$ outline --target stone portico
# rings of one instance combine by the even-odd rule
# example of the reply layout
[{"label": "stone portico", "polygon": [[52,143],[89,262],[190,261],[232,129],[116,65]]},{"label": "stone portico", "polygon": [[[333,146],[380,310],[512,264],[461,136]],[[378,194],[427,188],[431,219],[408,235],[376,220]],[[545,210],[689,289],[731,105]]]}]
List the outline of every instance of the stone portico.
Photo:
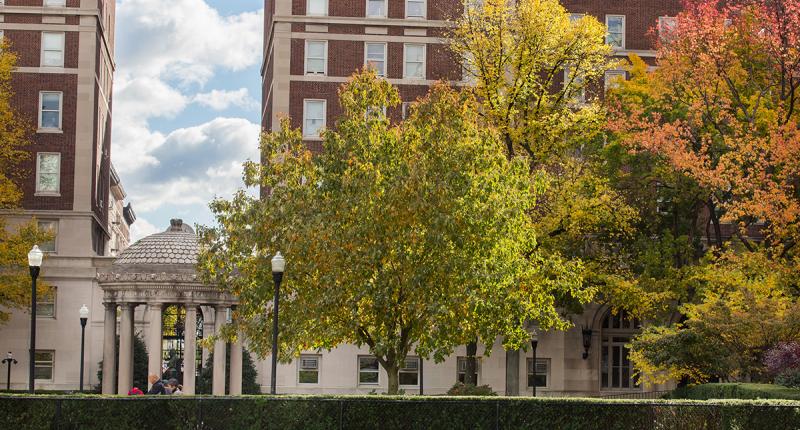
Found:
[{"label": "stone portico", "polygon": [[[230,311],[238,299],[213,285],[204,284],[197,275],[196,268],[199,246],[197,237],[192,228],[175,218],[166,231],[143,238],[120,254],[111,267],[98,273],[98,282],[103,291],[103,301],[105,308],[103,353],[104,373],[102,384],[102,394],[114,394],[114,381],[117,380],[116,394],[126,394],[133,384],[133,360],[134,312],[138,306],[145,306],[145,321],[147,325],[148,374],[162,375],[163,354],[162,313],[167,307],[173,305],[185,308],[183,343],[184,357],[194,358],[198,339],[196,330],[199,310],[213,311],[214,333],[218,332],[226,322]],[[212,395],[225,395],[226,345],[225,340],[217,340],[214,345]],[[242,389],[242,343],[240,338],[231,345],[229,395],[239,395]],[[194,375],[198,372],[196,359],[184,359],[182,374],[191,375],[183,380],[183,393],[196,394]],[[116,338],[119,335],[119,374],[115,375]],[[116,322],[118,311],[120,315],[119,333]]]}]

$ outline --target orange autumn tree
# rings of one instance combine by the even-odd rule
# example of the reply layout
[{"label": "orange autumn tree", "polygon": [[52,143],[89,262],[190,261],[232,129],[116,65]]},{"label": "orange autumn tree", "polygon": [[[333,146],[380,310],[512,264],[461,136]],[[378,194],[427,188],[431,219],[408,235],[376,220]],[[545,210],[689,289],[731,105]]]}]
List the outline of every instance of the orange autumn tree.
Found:
[{"label": "orange autumn tree", "polygon": [[708,0],[688,0],[669,35],[662,35],[658,51],[658,67],[654,72],[634,71],[632,80],[644,85],[645,91],[633,95],[624,88],[616,95],[615,118],[610,127],[620,134],[629,148],[636,151],[648,151],[660,156],[674,168],[691,178],[708,191],[706,204],[713,228],[712,244],[722,248],[721,223],[733,223],[739,227],[738,240],[751,252],[757,248],[742,233],[748,225],[764,222],[765,246],[785,257],[800,238],[800,134],[798,130],[800,119],[800,4],[798,0],[762,0],[730,1],[720,6],[719,2]]},{"label": "orange autumn tree", "polygon": [[[668,376],[701,382],[713,377],[732,380],[761,378],[759,365],[765,339],[785,340],[796,335],[796,320],[777,318],[798,305],[796,242],[800,239],[800,105],[800,0],[733,0],[729,1],[687,0],[669,34],[660,34],[656,69],[649,72],[640,59],[632,58],[631,79],[611,93],[612,119],[609,127],[632,153],[650,154],[699,187],[709,223],[707,242],[714,252],[695,262],[688,274],[685,288],[689,293],[678,308],[685,321],[672,327],[651,326],[632,342],[632,359],[646,381]],[[731,335],[732,327],[754,323],[767,330],[751,340]],[[756,226],[765,238],[756,242],[747,233],[750,226]],[[734,225],[734,237],[726,243],[725,224]],[[726,357],[726,366],[720,367],[720,356]]]}]

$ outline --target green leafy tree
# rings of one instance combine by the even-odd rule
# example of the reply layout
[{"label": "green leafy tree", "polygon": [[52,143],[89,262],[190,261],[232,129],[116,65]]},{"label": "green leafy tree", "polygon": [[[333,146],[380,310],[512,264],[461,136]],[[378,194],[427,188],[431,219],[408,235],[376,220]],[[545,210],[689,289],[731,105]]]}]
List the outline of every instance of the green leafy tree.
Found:
[{"label": "green leafy tree", "polygon": [[[248,350],[243,350],[242,363],[242,394],[261,394],[260,387],[257,381],[257,372],[251,355]],[[213,353],[210,353],[202,370],[197,381],[197,386],[196,388],[197,394],[212,394],[213,370]],[[230,345],[226,349],[226,358],[225,381],[226,393],[228,393],[230,388]]]},{"label": "green leafy tree", "polygon": [[[138,388],[144,392],[148,391],[148,366],[149,354],[147,350],[146,345],[142,337],[141,333],[135,333],[133,340],[133,350],[134,354],[133,371],[133,386]],[[97,374],[98,380],[98,384],[94,389],[99,392],[102,388],[103,370],[103,360],[98,363],[98,369]],[[119,336],[117,336],[115,342],[115,375],[119,375]],[[115,381],[114,386],[116,391],[117,381]],[[134,387],[128,387],[129,390]]]},{"label": "green leafy tree", "polygon": [[409,352],[441,360],[457,346],[475,338],[492,339],[502,335],[507,347],[518,348],[529,343],[525,323],[535,319],[544,328],[567,326],[555,306],[554,295],[580,295],[579,282],[559,259],[538,252],[530,213],[543,184],[529,175],[526,160],[506,157],[496,133],[475,120],[478,107],[471,96],[440,85],[416,105],[408,120],[392,126],[381,109],[399,104],[398,90],[369,71],[354,76],[339,92],[344,113],[334,130],[323,133],[323,154],[313,157],[302,141],[302,135],[285,121],[280,131],[265,136],[262,142],[263,165],[250,162],[246,167],[245,183],[271,191],[259,200],[242,191],[230,200],[215,200],[211,206],[217,218],[217,227],[199,229],[203,246],[199,266],[206,279],[231,289],[241,298],[234,320],[250,341],[252,349],[263,358],[270,350],[272,288],[269,258],[279,250],[287,256],[288,268],[281,292],[280,325],[280,356],[284,360],[310,349],[330,349],[347,342],[367,346],[388,374],[388,393],[398,393],[398,370]]}]

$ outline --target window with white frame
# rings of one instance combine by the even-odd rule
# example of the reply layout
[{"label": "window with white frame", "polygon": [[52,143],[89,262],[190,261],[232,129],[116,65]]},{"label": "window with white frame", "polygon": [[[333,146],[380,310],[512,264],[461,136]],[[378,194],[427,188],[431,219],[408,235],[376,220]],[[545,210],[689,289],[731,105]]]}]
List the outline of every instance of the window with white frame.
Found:
[{"label": "window with white frame", "polygon": [[404,120],[408,118],[410,114],[411,104],[411,102],[403,102],[401,106],[401,118]]},{"label": "window with white frame", "polygon": [[379,384],[379,363],[377,358],[373,356],[358,356],[358,384],[375,385]]},{"label": "window with white frame", "polygon": [[385,76],[386,54],[387,45],[384,43],[373,43],[367,42],[365,45],[365,65],[369,68],[373,69],[378,76]]},{"label": "window with white frame", "polygon": [[406,0],[406,18],[426,18],[426,0]]},{"label": "window with white frame", "polygon": [[64,67],[64,56],[65,34],[62,32],[43,32],[42,35],[41,58],[41,67]]},{"label": "window with white frame", "polygon": [[580,13],[571,13],[570,16],[570,22],[573,23],[577,22],[578,21],[584,17],[584,14]]},{"label": "window with white frame", "polygon": [[669,16],[662,16],[658,18],[658,31],[659,37],[662,41],[671,39],[676,29],[677,25],[677,18]]},{"label": "window with white frame", "polygon": [[371,117],[375,117],[379,118],[386,117],[387,110],[387,106],[368,106],[365,115],[365,119],[369,119]]},{"label": "window with white frame", "polygon": [[54,351],[50,350],[36,350],[34,356],[34,379],[39,380],[44,380],[49,381],[53,380],[54,368]]},{"label": "window with white frame", "polygon": [[399,385],[404,386],[419,386],[419,357],[408,357],[404,360],[403,364],[398,373]]},{"label": "window with white frame", "polygon": [[630,359],[630,352],[628,346],[632,337],[640,332],[640,323],[638,319],[631,317],[623,310],[615,314],[607,313],[602,324],[602,338],[600,368],[602,389],[640,389],[634,376],[634,369]]},{"label": "window with white frame", "polygon": [[[458,382],[464,383],[466,379],[467,357],[463,356],[459,356],[457,359],[457,378]],[[475,363],[476,369],[475,367],[476,385],[480,379],[480,362],[476,356]]]},{"label": "window with white frame", "polygon": [[306,137],[319,137],[321,130],[325,127],[326,121],[326,100],[319,100],[310,99],[304,100],[303,125],[303,135]]},{"label": "window with white frame", "polygon": [[538,388],[548,388],[550,363],[550,359],[544,358],[537,358],[534,363],[534,358],[527,358],[527,387],[531,388],[535,386]]},{"label": "window with white frame", "polygon": [[57,287],[52,286],[47,288],[46,292],[37,296],[37,301],[36,312],[38,318],[55,318],[57,290]]},{"label": "window with white frame", "polygon": [[307,40],[305,47],[305,74],[318,75],[325,75],[327,66],[327,41],[323,41]]},{"label": "window with white frame", "polygon": [[61,130],[62,110],[62,92],[41,92],[40,95],[39,129],[57,130]]},{"label": "window with white frame", "polygon": [[58,222],[53,220],[39,220],[37,223],[38,229],[42,232],[52,235],[52,239],[49,241],[40,243],[39,248],[44,252],[56,252],[56,238],[58,230]]},{"label": "window with white frame", "polygon": [[36,193],[57,194],[60,190],[60,159],[61,157],[59,153],[37,153],[37,170]]},{"label": "window with white frame", "polygon": [[298,382],[301,384],[319,384],[320,359],[320,355],[301,355],[298,362]]},{"label": "window with white frame", "polygon": [[44,6],[49,6],[54,7],[52,6],[59,7],[57,6],[64,7],[66,6],[66,0],[45,0],[44,2]]},{"label": "window with white frame", "polygon": [[607,28],[606,43],[610,45],[614,48],[623,49],[625,48],[625,15],[606,15],[606,24]]},{"label": "window with white frame", "polygon": [[604,87],[605,91],[619,87],[620,81],[624,81],[626,78],[626,72],[622,70],[610,70],[605,72],[604,81]]},{"label": "window with white frame", "polygon": [[313,16],[328,16],[328,0],[307,0],[306,9],[306,15]]},{"label": "window with white frame", "polygon": [[367,17],[386,17],[387,13],[387,0],[367,0],[367,8],[366,13]]},{"label": "window with white frame", "polygon": [[571,97],[571,102],[575,104],[580,104],[585,103],[585,93],[584,80],[581,74],[573,74],[571,67],[565,67],[564,72],[564,83],[565,89],[568,93],[567,96]]},{"label": "window with white frame", "polygon": [[425,54],[426,46],[423,44],[404,44],[404,78],[415,79],[425,79]]}]

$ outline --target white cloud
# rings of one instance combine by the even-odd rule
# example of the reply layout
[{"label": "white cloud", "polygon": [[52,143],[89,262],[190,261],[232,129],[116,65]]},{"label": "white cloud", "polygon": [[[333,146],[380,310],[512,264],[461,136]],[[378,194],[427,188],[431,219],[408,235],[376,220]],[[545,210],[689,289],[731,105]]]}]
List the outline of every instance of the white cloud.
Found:
[{"label": "white cloud", "polygon": [[153,211],[166,205],[185,206],[199,204],[205,206],[214,196],[228,196],[241,185],[242,162],[248,159],[256,159],[258,155],[258,142],[260,126],[243,119],[235,118],[217,118],[209,122],[193,127],[178,129],[166,136],[163,142],[153,154],[159,161],[159,165],[143,169],[137,189],[136,209],[146,212]]},{"label": "white cloud", "polygon": [[[246,88],[235,90],[203,90],[204,85],[215,86],[214,80],[219,71],[240,71],[260,64],[263,39],[263,9],[224,17],[202,0],[117,0],[116,59],[118,68],[115,78],[112,158],[139,216],[131,234],[137,238],[160,230],[144,218],[159,224],[171,215],[183,215],[193,218],[202,217],[199,213],[215,195],[229,195],[241,185],[241,164],[245,159],[259,156],[257,148],[260,127],[249,120],[221,117],[199,124],[183,116],[190,104],[221,112],[234,107],[257,112],[258,102],[252,98]],[[192,125],[172,131],[154,127],[165,119]]]},{"label": "white cloud", "polygon": [[234,106],[248,110],[257,109],[259,105],[250,95],[246,88],[242,88],[234,91],[216,90],[195,95],[193,99],[194,102],[218,111],[222,111]]},{"label": "white cloud", "polygon": [[131,243],[135,242],[142,238],[158,232],[164,230],[158,228],[149,222],[145,219],[139,217],[131,226]]}]

